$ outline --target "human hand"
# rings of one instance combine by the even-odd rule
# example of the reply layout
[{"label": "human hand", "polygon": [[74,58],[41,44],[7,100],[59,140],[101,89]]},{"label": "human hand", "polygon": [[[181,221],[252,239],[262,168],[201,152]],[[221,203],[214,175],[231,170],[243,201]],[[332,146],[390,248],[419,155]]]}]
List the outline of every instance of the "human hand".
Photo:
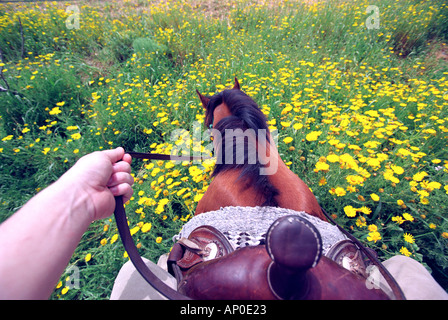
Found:
[{"label": "human hand", "polygon": [[97,151],[84,156],[78,160],[76,164],[59,179],[58,183],[71,186],[77,193],[79,199],[85,199],[92,221],[105,218],[112,214],[115,208],[115,196],[123,196],[123,202],[128,201],[132,195],[133,191],[132,186],[134,179],[130,174],[131,170],[130,164],[132,159],[130,155],[125,153],[123,148],[120,147],[113,150]]}]

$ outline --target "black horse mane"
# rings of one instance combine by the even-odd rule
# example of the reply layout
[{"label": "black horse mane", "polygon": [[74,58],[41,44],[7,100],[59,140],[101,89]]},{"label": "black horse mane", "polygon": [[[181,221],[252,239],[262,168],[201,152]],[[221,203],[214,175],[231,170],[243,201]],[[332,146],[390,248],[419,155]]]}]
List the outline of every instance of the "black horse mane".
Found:
[{"label": "black horse mane", "polygon": [[[214,128],[220,132],[222,145],[217,151],[217,160],[212,176],[213,177],[222,172],[234,169],[242,169],[238,179],[244,182],[246,187],[254,187],[258,194],[262,195],[265,201],[262,206],[278,206],[275,197],[280,192],[270,182],[267,175],[261,175],[259,170],[266,165],[260,163],[257,152],[256,144],[259,138],[258,133],[265,133],[266,148],[269,141],[269,130],[266,123],[267,119],[258,106],[248,95],[237,89],[229,89],[216,94],[211,97],[206,109],[205,125],[208,127],[213,123],[213,113],[216,107],[223,103],[227,105],[232,115],[224,118],[219,121]],[[243,137],[245,143],[241,144],[241,139],[234,137],[231,145],[226,145],[226,129],[233,129],[233,132],[253,132],[255,135],[252,140],[249,136]],[[244,159],[237,159],[237,156],[243,147],[244,149]],[[233,156],[232,161],[228,161],[231,153]]]}]

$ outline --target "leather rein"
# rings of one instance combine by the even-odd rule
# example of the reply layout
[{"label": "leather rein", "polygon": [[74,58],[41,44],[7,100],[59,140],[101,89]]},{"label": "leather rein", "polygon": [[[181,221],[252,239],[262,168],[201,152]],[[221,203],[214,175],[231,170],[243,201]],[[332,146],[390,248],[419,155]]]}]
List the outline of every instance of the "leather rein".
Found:
[{"label": "leather rein", "polygon": [[[162,295],[171,300],[192,300],[188,297],[181,294],[160,280],[147,266],[141,257],[130,233],[122,195],[114,198],[116,203],[114,214],[118,230],[125,249],[132,263],[143,278],[155,289]],[[204,158],[199,157],[183,156],[175,156],[164,154],[149,153],[129,152],[125,152],[135,158],[153,160],[175,160],[184,161],[199,160]]]},{"label": "leather rein", "polygon": [[[122,196],[115,197],[116,204],[114,214],[118,230],[125,249],[132,263],[143,278],[155,289],[162,295],[171,300],[190,300],[192,299],[180,293],[163,282],[149,269],[141,257],[130,233]],[[370,251],[365,248],[359,240],[354,237],[335,222],[327,212],[321,206],[321,210],[330,222],[337,226],[340,231],[356,244],[356,245],[373,263],[379,270],[390,286],[396,299],[401,300],[405,300],[405,296],[396,281],[381,263]],[[166,160],[183,161],[202,160],[207,158],[196,156],[176,156],[164,154],[132,152],[125,152],[134,158],[152,160]]]}]

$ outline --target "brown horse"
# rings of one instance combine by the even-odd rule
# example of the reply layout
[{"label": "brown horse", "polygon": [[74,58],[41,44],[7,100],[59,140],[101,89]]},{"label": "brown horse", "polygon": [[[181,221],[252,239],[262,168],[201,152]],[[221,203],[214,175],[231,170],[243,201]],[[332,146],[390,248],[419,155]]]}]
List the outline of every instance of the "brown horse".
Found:
[{"label": "brown horse", "polygon": [[279,155],[266,123],[266,118],[257,105],[250,97],[241,90],[238,80],[235,78],[234,88],[225,90],[210,97],[203,96],[198,90],[198,94],[206,113],[205,122],[206,127],[211,127],[214,140],[214,149],[218,159],[212,175],[213,179],[204,195],[198,204],[195,215],[229,206],[274,206],[306,212],[327,221],[315,197],[306,184],[286,166]]}]

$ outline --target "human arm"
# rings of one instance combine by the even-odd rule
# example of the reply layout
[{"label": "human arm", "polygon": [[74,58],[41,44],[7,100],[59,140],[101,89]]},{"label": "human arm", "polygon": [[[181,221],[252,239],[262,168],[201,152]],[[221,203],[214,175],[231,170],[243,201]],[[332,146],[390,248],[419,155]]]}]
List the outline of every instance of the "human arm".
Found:
[{"label": "human arm", "polygon": [[54,183],[39,193],[30,200],[16,213],[0,225],[0,299],[48,299],[56,284],[69,261],[82,236],[92,221],[105,218],[112,214],[115,207],[114,196],[123,195],[125,202],[131,197],[133,179],[130,173],[130,167],[131,157],[121,148],[92,153],[79,159],[77,163]]}]

